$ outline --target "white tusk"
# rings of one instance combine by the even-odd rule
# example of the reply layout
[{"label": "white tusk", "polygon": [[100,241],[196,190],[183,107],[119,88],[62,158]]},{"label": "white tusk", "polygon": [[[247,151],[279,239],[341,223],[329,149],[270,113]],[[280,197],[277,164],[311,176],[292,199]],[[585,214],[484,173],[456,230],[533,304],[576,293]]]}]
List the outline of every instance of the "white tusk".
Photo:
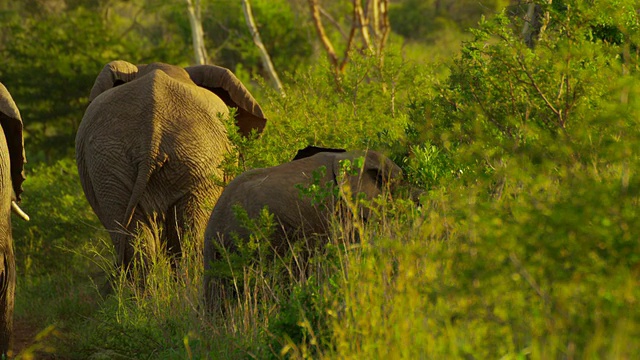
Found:
[{"label": "white tusk", "polygon": [[23,220],[28,221],[30,220],[30,218],[18,205],[15,201],[12,201],[11,204],[12,209],[17,215],[23,219]]}]

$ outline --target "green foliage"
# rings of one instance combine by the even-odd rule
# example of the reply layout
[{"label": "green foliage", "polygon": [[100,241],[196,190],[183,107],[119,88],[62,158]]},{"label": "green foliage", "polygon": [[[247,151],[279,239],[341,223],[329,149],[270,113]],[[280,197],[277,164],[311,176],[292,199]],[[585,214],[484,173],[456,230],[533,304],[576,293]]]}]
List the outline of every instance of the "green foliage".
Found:
[{"label": "green foliage", "polygon": [[112,60],[123,59],[136,63],[160,60],[171,63],[183,63],[185,58],[178,41],[167,39],[154,41],[131,32],[121,32],[116,25],[124,25],[123,20],[115,15],[108,19],[99,12],[79,6],[67,12],[45,14],[35,17],[25,16],[17,11],[0,13],[0,78],[10,90],[20,110],[25,124],[27,151],[30,160],[51,161],[64,157],[72,156],[75,134],[87,104],[89,94],[95,78],[105,64]]},{"label": "green foliage", "polygon": [[484,1],[480,3],[473,1],[433,0],[403,0],[392,3],[389,10],[390,22],[393,30],[407,39],[425,42],[436,42],[438,36],[442,36],[448,31],[459,31],[473,26],[485,15],[493,15],[509,4],[509,1]]},{"label": "green foliage", "polygon": [[[406,82],[413,77],[418,70],[406,63],[396,49],[392,49],[386,54],[384,71],[380,71],[378,60],[370,54],[366,55],[353,54],[351,63],[346,72],[337,83],[333,81],[334,73],[325,61],[321,61],[321,66],[313,67],[291,79],[291,83],[285,90],[288,96],[284,97],[272,92],[268,94],[269,123],[259,142],[259,149],[273,149],[277,151],[260,151],[256,154],[263,164],[274,165],[292,159],[296,151],[310,145],[344,149],[383,148],[403,137],[406,119],[403,113],[405,100],[411,90]],[[281,139],[289,139],[285,144]]]},{"label": "green foliage", "polygon": [[[345,74],[337,80],[326,62],[304,68],[306,48],[288,46],[305,37],[294,31],[299,2],[255,2],[254,7],[265,40],[282,51],[275,58],[301,57],[285,80],[287,98],[265,88],[262,106],[270,120],[262,136],[244,139],[229,122],[229,135],[236,149],[224,166],[230,177],[251,168],[281,164],[307,145],[382,150],[401,165],[409,182],[423,191],[419,204],[400,198],[363,203],[347,198],[347,208],[369,207],[376,220],[364,223],[355,210],[336,213],[328,245],[310,254],[303,241],[283,257],[274,256],[266,241],[275,221],[266,209],[256,220],[238,211],[253,236],[235,260],[231,279],[239,292],[223,301],[223,311],[204,315],[200,290],[203,270],[200,245],[188,238],[184,258],[178,263],[158,257],[128,279],[114,269],[109,240],[95,241],[98,225],[84,200],[71,159],[27,169],[23,207],[34,219],[29,223],[13,221],[19,275],[16,305],[18,318],[34,318],[45,326],[54,323],[62,334],[56,341],[58,355],[74,358],[265,358],[270,357],[361,358],[638,358],[640,277],[638,233],[640,114],[636,45],[640,43],[636,2],[623,0],[612,3],[568,1],[541,4],[543,25],[532,49],[520,39],[523,22],[512,14],[484,18],[445,72],[441,64],[414,66],[401,48],[391,45],[383,60],[366,53],[354,54]],[[33,67],[47,74],[45,90],[73,77],[68,98],[82,98],[80,87],[89,87],[104,59],[121,54],[165,54],[178,64],[186,61],[172,50],[155,49],[163,29],[188,43],[185,18],[167,4],[148,3],[164,10],[156,16],[160,24],[173,18],[175,27],[151,26],[148,16],[130,30],[146,39],[131,43],[127,35],[116,42],[99,16],[74,5],[63,15],[39,14],[42,25],[27,19],[22,25],[9,11],[1,14],[2,79],[21,79],[15,91],[26,122],[36,114],[56,113],[67,122],[79,109],[71,105],[68,116],[49,103],[37,81],[18,76]],[[254,70],[255,53],[241,34],[241,12],[224,11],[233,15],[218,20],[222,36],[244,41],[232,58],[253,59],[241,66]],[[394,2],[393,16],[411,23],[410,4],[416,4],[416,14],[435,3]],[[27,123],[29,157],[41,161],[37,127]],[[321,185],[319,172],[310,186],[299,190],[318,199],[336,195]],[[87,278],[97,267],[114,280],[112,294],[99,293],[100,277]],[[441,17],[465,27],[460,19],[476,15],[444,13]],[[207,9],[239,9],[239,4],[211,2]],[[116,28],[129,24],[125,15],[111,16]],[[66,52],[68,43],[97,51]],[[93,59],[81,67],[68,66],[78,57]],[[329,11],[345,10],[348,4],[326,4]],[[500,2],[488,2],[489,9],[497,9]],[[345,172],[359,167],[345,164]],[[435,28],[437,19],[424,24]],[[157,236],[150,230],[140,236]]]},{"label": "green foliage", "polygon": [[[418,211],[409,211],[406,222],[396,224],[391,216],[381,229],[373,225],[361,235],[377,246],[366,248],[349,262],[350,281],[342,289],[348,315],[338,319],[334,331],[338,358],[416,357],[455,358],[494,358],[635,357],[640,348],[623,345],[638,335],[638,312],[633,306],[637,298],[638,245],[631,234],[639,233],[630,222],[636,216],[637,186],[631,179],[637,152],[637,75],[626,67],[635,65],[634,56],[624,56],[626,45],[590,36],[596,15],[612,11],[625,38],[635,38],[636,11],[624,4],[614,10],[573,4],[549,10],[552,18],[533,51],[514,35],[512,21],[503,15],[482,23],[452,69],[451,76],[430,102],[416,103],[433,124],[426,129],[435,133],[408,133],[416,139],[427,138],[448,152],[443,155],[455,163],[450,169],[466,169],[424,196]],[[419,177],[425,173],[413,170],[408,173]]]},{"label": "green foliage", "polygon": [[[88,204],[78,181],[75,163],[72,159],[62,159],[51,165],[39,164],[32,168],[27,165],[25,187],[21,208],[30,215],[30,221],[26,222],[16,217],[12,221],[17,273],[16,303],[15,314],[17,328],[30,323],[37,330],[43,330],[50,325],[56,329],[44,331],[46,338],[37,339],[34,348],[51,352],[50,343],[58,341],[69,324],[76,322],[79,317],[88,316],[97,310],[98,298],[92,283],[92,278],[99,282],[102,276],[93,264],[95,253],[91,252],[97,246],[89,238],[98,233],[101,226]],[[19,333],[23,336],[28,333],[20,327]],[[23,342],[31,339],[19,338]]]},{"label": "green foliage", "polygon": [[299,191],[300,198],[311,198],[311,205],[317,205],[321,208],[325,207],[326,203],[338,195],[337,189],[332,181],[328,181],[321,185],[321,181],[326,175],[327,167],[323,165],[317,169],[313,170],[310,183],[307,187],[305,184],[295,184],[295,188]]},{"label": "green foliage", "polygon": [[[293,4],[289,1],[283,0],[252,0],[251,4],[256,24],[262,40],[278,73],[295,72],[308,64],[312,51],[309,34],[313,31],[306,16],[293,8]],[[242,2],[210,2],[203,10],[203,23],[210,25],[205,27],[206,38],[211,39],[209,49],[213,50],[211,56],[215,63],[238,72],[238,70],[248,71],[253,77],[258,76],[268,78],[266,71],[263,67],[259,52],[247,27],[241,3]]]},{"label": "green foliage", "polygon": [[[556,148],[557,141],[579,148],[567,149],[571,157],[584,150],[581,146],[589,140],[580,135],[588,120],[592,130],[603,135],[618,132],[618,128],[610,123],[600,123],[592,121],[600,112],[606,110],[600,103],[616,102],[620,97],[610,79],[616,79],[621,72],[621,62],[636,62],[632,58],[620,59],[620,53],[625,50],[620,46],[603,41],[592,41],[590,19],[597,11],[580,5],[557,11],[550,7],[551,20],[534,49],[527,48],[513,31],[510,20],[504,15],[482,22],[479,29],[473,31],[475,39],[465,44],[448,82],[442,90],[441,102],[436,110],[440,119],[439,126],[454,130],[451,141],[464,143],[476,140],[500,141],[505,147],[510,149],[529,146]],[[631,26],[627,23],[624,28],[629,30],[628,37],[636,36],[635,25]],[[637,23],[638,19],[626,17],[628,22]],[[546,139],[552,140],[552,144],[545,143]]]},{"label": "green foliage", "polygon": [[422,188],[429,188],[436,187],[442,181],[447,180],[454,176],[450,157],[443,151],[434,145],[427,143],[411,146],[409,149],[411,156],[404,159],[404,168],[406,169],[407,181]]},{"label": "green foliage", "polygon": [[14,239],[16,250],[19,276],[28,278],[70,270],[70,266],[77,266],[76,270],[84,272],[87,264],[73,252],[84,247],[88,235],[94,234],[99,227],[99,223],[88,204],[81,189],[74,160],[63,159],[50,166],[40,165],[27,171],[27,179],[24,184],[25,190],[21,207],[30,215],[31,220],[27,223],[17,218],[13,221],[14,227]]},{"label": "green foliage", "polygon": [[158,228],[143,228],[139,233],[134,244],[137,251],[149,254],[144,262],[135,262],[129,272],[123,273],[115,264],[113,250],[105,252],[96,247],[93,251],[101,253],[95,259],[95,264],[109,275],[111,288],[107,291],[103,290],[99,308],[80,321],[75,322],[69,326],[70,334],[60,340],[58,344],[59,352],[75,358],[136,358],[152,356],[161,359],[186,358],[191,350],[191,356],[198,358],[206,356],[205,342],[196,334],[202,334],[207,324],[199,321],[203,314],[199,313],[202,308],[198,290],[202,280],[202,251],[188,234],[182,239],[183,251],[185,255],[180,261],[168,258],[161,253],[149,253],[144,245],[156,241],[160,234]]},{"label": "green foliage", "polygon": [[268,330],[272,340],[270,347],[275,350],[281,349],[275,354],[275,358],[290,357],[310,357],[319,356],[330,343],[331,337],[331,329],[327,312],[330,305],[325,297],[323,292],[311,278],[308,283],[294,287],[288,299],[282,302],[280,310],[269,324]]},{"label": "green foliage", "polygon": [[223,256],[222,260],[216,264],[211,264],[211,271],[214,276],[229,279],[241,280],[241,282],[248,283],[252,281],[249,277],[242,279],[240,274],[244,273],[244,269],[256,265],[263,270],[271,266],[269,259],[273,258],[273,251],[270,241],[277,225],[273,214],[269,212],[268,207],[262,208],[257,218],[250,218],[245,209],[238,205],[233,205],[232,209],[239,224],[242,228],[243,233],[249,234],[248,238],[241,237],[240,234],[232,234],[232,238],[236,251],[231,253],[222,247],[218,249]]}]

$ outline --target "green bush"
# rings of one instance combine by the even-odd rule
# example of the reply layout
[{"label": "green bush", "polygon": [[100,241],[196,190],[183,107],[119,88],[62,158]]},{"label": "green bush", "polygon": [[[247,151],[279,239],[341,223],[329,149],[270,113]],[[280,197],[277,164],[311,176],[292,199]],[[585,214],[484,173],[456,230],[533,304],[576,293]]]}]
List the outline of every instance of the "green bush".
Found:
[{"label": "green bush", "polygon": [[14,236],[19,277],[27,278],[56,273],[62,273],[74,266],[76,271],[85,272],[87,263],[83,260],[78,264],[80,250],[84,248],[88,237],[100,232],[101,226],[88,203],[81,188],[74,159],[63,159],[50,166],[42,164],[30,169],[27,167],[22,206],[31,219],[28,223],[16,218],[13,222],[14,226]]}]

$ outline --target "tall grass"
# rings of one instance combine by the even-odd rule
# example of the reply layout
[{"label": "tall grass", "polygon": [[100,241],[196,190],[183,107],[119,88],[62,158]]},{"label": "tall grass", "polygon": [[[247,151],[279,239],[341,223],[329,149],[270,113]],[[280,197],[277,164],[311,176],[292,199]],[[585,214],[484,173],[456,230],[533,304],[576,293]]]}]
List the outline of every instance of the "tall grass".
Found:
[{"label": "tall grass", "polygon": [[[420,205],[405,199],[379,200],[371,204],[376,220],[364,223],[352,212],[341,212],[333,219],[329,243],[304,259],[295,248],[285,257],[258,256],[242,265],[231,279],[239,291],[219,299],[220,311],[205,312],[201,293],[202,265],[201,249],[187,244],[183,261],[173,268],[170,259],[157,258],[131,277],[116,276],[114,293],[107,297],[99,312],[84,324],[82,352],[91,356],[153,358],[467,358],[635,358],[640,352],[636,339],[639,334],[637,246],[635,218],[637,198],[620,186],[620,169],[605,167],[596,174],[592,169],[574,168],[557,175],[556,180],[544,181],[545,176],[532,177],[517,164],[507,166],[500,175],[507,175],[504,183],[489,181],[470,186],[461,179],[450,181],[449,187],[423,194]],[[295,267],[305,260],[307,265],[302,273]],[[348,208],[357,211],[358,205],[350,202]],[[253,241],[268,241],[258,236]]]},{"label": "tall grass", "polygon": [[[614,175],[603,183],[594,183],[591,175],[576,171],[561,183],[541,182],[523,173],[499,195],[486,198],[486,190],[467,186],[456,188],[458,194],[434,192],[424,198],[422,208],[397,212],[380,223],[365,227],[362,251],[352,252],[347,269],[348,276],[337,292],[345,302],[340,313],[335,307],[329,310],[336,314],[332,328],[334,348],[327,353],[332,358],[633,358],[640,353],[637,341],[639,312],[634,305],[640,296],[638,289],[637,239],[626,241],[627,235],[640,233],[629,222],[636,213],[637,198],[623,196],[616,201],[605,200],[620,194],[619,177]],[[618,252],[611,241],[620,241],[635,249]],[[611,224],[629,224],[617,229]]]}]

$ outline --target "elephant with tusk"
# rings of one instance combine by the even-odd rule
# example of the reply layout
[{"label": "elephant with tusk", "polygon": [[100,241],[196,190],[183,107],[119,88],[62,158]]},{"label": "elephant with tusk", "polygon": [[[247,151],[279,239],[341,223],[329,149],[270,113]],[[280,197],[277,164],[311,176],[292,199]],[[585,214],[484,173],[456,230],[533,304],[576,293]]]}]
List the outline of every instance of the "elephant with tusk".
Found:
[{"label": "elephant with tusk", "polygon": [[[339,149],[327,149],[315,147],[308,147],[299,151],[293,161],[269,168],[254,169],[241,174],[227,185],[214,208],[209,220],[205,234],[204,257],[205,277],[204,281],[206,302],[211,302],[215,292],[210,269],[213,262],[221,259],[220,249],[231,252],[237,251],[234,239],[247,240],[251,233],[236,216],[236,210],[238,206],[244,209],[251,220],[257,218],[266,206],[275,219],[275,231],[270,238],[271,245],[279,254],[288,248],[290,242],[328,237],[329,233],[329,225],[330,217],[340,200],[336,195],[345,193],[344,191],[331,191],[347,185],[352,195],[362,193],[369,200],[388,191],[393,191],[402,178],[402,171],[396,164],[382,154],[375,151],[347,151]],[[319,186],[328,186],[325,199],[319,203],[306,196],[301,196],[299,189],[310,186],[315,180],[319,180]],[[353,173],[343,174],[342,164],[344,160],[350,160],[353,164],[357,158],[364,158],[364,163]],[[358,213],[365,220],[370,217],[370,209],[361,208]],[[320,168],[326,169],[320,179],[314,172]]]},{"label": "elephant with tusk", "polygon": [[[133,234],[139,224],[150,225],[154,222],[160,225],[163,234],[160,245],[171,256],[181,256],[181,239],[188,229],[200,240],[210,211],[206,208],[214,203],[222,190],[214,180],[224,177],[220,165],[232,146],[221,118],[229,114],[228,106],[237,108],[235,120],[241,134],[247,137],[253,131],[260,133],[267,122],[260,106],[239,80],[227,69],[209,64],[184,68],[162,63],[135,65],[125,61],[113,61],[108,63],[97,77],[89,97],[90,101],[76,135],[76,159],[80,180],[87,199],[103,225],[109,232],[116,250],[118,263],[127,269],[134,259]],[[155,242],[143,245],[148,255],[157,251]]]},{"label": "elephant with tusk", "polygon": [[0,122],[3,131],[0,131],[0,358],[6,356],[10,348],[13,329],[13,317],[16,277],[14,249],[10,214],[12,210],[27,221],[29,217],[19,208],[17,203],[21,200],[22,184],[25,179],[24,174],[24,164],[26,160],[24,149],[23,130],[23,123],[17,107],[5,86],[0,83]]}]

